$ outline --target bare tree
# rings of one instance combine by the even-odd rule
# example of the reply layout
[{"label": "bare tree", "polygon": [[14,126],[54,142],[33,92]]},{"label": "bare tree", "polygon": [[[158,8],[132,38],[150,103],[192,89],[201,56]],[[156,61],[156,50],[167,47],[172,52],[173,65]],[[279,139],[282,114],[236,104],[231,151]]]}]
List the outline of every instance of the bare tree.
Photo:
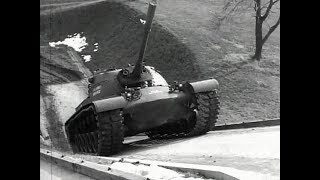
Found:
[{"label": "bare tree", "polygon": [[256,22],[255,27],[256,47],[254,56],[252,58],[260,61],[262,53],[262,48],[264,44],[269,37],[272,33],[278,26],[280,23],[280,14],[278,18],[278,19],[274,25],[270,27],[268,31],[263,38],[262,26],[264,22],[270,13],[271,10],[274,4],[280,1],[281,0],[274,0],[276,1],[270,0],[266,8],[266,10],[264,14],[262,16],[262,10],[266,7],[261,5],[261,0],[254,0],[255,2],[255,8],[256,16],[255,18]]},{"label": "bare tree", "polygon": [[275,4],[279,2],[281,0],[269,0],[265,3],[263,4],[261,0],[227,0],[227,2],[224,7],[223,11],[228,11],[228,13],[220,19],[222,21],[229,17],[234,12],[242,5],[242,6],[249,7],[253,5],[253,8],[255,12],[255,53],[252,57],[252,59],[260,60],[262,55],[262,48],[265,43],[269,37],[279,25],[280,23],[280,14],[276,22],[271,26],[269,26],[269,28],[263,37],[263,24],[271,13],[275,13],[272,10]]}]

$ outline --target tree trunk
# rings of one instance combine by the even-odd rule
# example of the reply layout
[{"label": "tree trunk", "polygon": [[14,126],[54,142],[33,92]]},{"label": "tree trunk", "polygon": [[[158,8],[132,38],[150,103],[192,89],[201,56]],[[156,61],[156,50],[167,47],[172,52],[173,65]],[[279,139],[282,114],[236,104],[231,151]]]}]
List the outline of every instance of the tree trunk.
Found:
[{"label": "tree trunk", "polygon": [[262,31],[262,26],[263,20],[261,14],[261,0],[255,0],[255,8],[256,12],[255,21],[256,19],[255,28],[256,46],[255,53],[252,59],[255,59],[259,61],[261,58],[263,42]]},{"label": "tree trunk", "polygon": [[262,30],[262,23],[261,21],[257,16],[256,21],[255,33],[256,39],[256,46],[255,53],[253,57],[253,59],[255,59],[259,61],[261,59],[263,43]]}]

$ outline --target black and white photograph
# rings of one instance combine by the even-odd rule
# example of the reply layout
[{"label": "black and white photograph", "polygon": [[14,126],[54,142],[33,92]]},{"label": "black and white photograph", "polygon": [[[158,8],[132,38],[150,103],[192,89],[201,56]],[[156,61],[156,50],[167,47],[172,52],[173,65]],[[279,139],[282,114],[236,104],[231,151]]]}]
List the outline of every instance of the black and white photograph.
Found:
[{"label": "black and white photograph", "polygon": [[218,180],[280,180],[280,0],[40,0],[40,180]]}]

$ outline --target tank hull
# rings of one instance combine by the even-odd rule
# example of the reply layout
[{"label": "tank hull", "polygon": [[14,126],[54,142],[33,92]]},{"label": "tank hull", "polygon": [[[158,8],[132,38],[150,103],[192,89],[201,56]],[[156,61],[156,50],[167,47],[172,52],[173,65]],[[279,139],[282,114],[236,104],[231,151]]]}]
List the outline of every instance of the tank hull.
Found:
[{"label": "tank hull", "polygon": [[169,93],[169,87],[163,87],[159,86],[157,87],[153,87],[141,89],[141,98],[133,101],[129,101],[123,109],[123,113],[125,118],[124,125],[128,128],[129,132],[125,134],[131,135],[137,133],[146,131],[164,124],[173,122],[187,117],[188,113],[191,109],[187,107],[188,100],[188,96],[184,93],[180,92]]}]

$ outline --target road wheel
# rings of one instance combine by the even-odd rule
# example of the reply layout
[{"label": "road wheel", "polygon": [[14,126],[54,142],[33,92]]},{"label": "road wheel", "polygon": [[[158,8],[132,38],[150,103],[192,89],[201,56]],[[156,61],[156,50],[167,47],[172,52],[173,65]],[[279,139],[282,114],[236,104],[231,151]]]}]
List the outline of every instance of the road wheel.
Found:
[{"label": "road wheel", "polygon": [[189,127],[189,132],[185,135],[188,136],[194,136],[204,134],[209,131],[214,127],[218,117],[220,106],[220,105],[216,91],[210,91],[208,92],[203,92],[197,93],[195,94],[196,100],[196,104],[195,115],[191,117],[192,127]]}]

